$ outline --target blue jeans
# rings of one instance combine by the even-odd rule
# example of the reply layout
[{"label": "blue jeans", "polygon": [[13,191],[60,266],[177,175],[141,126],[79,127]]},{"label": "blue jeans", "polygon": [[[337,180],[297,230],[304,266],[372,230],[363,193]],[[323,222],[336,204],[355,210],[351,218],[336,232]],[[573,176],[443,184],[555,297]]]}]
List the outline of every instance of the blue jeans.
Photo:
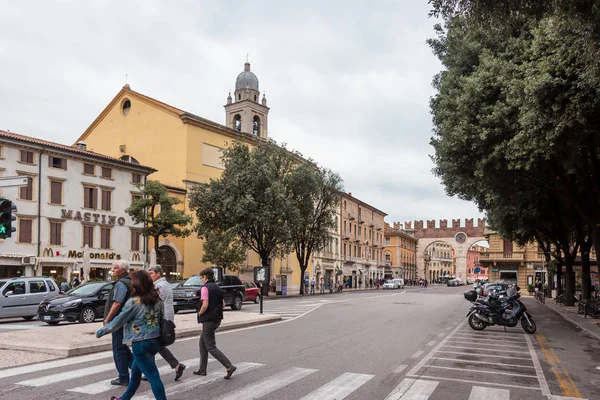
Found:
[{"label": "blue jeans", "polygon": [[133,342],[132,347],[134,360],[132,366],[131,379],[125,393],[122,395],[121,400],[130,400],[133,396],[140,385],[142,373],[146,376],[151,386],[153,394],[156,400],[166,400],[166,396],[165,389],[160,377],[155,361],[155,356],[160,347],[158,339],[149,339],[136,342]]},{"label": "blue jeans", "polygon": [[118,374],[118,378],[120,382],[129,382],[129,368],[131,368],[133,360],[133,357],[129,348],[127,345],[123,344],[123,328],[122,328],[112,333],[112,346],[113,356],[116,367]]}]

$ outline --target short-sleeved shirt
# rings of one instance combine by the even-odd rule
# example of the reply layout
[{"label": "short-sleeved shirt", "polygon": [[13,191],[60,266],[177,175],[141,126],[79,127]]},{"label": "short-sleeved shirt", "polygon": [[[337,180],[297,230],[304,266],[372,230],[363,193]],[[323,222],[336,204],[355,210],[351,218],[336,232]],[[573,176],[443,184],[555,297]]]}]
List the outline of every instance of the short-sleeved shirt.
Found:
[{"label": "short-sleeved shirt", "polygon": [[128,290],[126,285],[122,282],[118,281],[115,285],[113,293],[113,298],[115,302],[118,302],[122,304],[124,303],[127,295]]},{"label": "short-sleeved shirt", "polygon": [[209,300],[209,292],[207,287],[205,286],[204,285],[201,289],[201,294],[200,299],[201,301],[205,300]]}]

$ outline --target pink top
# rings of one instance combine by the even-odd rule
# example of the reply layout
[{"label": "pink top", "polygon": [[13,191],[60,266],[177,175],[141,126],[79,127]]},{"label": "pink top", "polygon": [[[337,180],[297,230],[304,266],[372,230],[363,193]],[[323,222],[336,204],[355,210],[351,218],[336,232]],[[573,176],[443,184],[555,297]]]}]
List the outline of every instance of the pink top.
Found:
[{"label": "pink top", "polygon": [[209,292],[207,287],[205,286],[204,285],[201,289],[201,295],[200,299],[203,300],[209,300]]}]

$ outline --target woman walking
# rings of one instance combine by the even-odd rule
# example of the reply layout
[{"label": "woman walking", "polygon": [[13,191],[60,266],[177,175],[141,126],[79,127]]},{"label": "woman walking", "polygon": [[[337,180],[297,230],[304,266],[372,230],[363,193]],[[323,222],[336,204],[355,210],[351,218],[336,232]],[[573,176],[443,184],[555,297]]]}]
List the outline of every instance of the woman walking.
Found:
[{"label": "woman walking", "polygon": [[131,400],[140,384],[142,373],[146,376],[151,386],[155,399],[160,400],[166,400],[165,390],[155,362],[155,355],[159,350],[160,322],[164,313],[162,304],[159,300],[159,295],[147,271],[136,271],[131,274],[131,281],[132,295],[120,313],[106,325],[96,332],[96,337],[101,337],[124,326],[124,334],[123,343],[132,343],[133,363],[131,367],[131,378],[124,394],[120,397],[112,396],[110,400]]}]

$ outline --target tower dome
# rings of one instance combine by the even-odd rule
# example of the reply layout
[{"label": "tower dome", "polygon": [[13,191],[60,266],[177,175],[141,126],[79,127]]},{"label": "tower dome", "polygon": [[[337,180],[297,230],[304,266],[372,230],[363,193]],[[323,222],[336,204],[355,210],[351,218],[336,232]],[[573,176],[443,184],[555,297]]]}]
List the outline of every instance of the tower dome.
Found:
[{"label": "tower dome", "polygon": [[259,91],[259,84],[258,79],[255,74],[250,71],[250,63],[246,62],[244,66],[244,71],[239,74],[236,80],[235,90],[251,89],[252,90]]}]

